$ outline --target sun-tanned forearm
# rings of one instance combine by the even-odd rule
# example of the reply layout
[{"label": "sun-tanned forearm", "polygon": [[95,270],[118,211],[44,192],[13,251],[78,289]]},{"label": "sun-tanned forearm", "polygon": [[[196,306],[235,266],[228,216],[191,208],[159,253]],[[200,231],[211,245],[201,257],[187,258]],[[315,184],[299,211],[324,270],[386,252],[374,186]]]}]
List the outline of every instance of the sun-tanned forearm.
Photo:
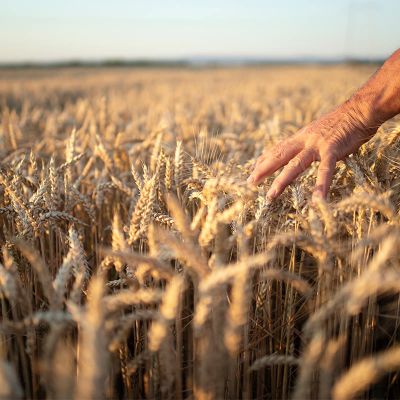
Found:
[{"label": "sun-tanned forearm", "polygon": [[267,194],[269,198],[273,199],[280,195],[285,188],[314,161],[320,161],[314,193],[315,196],[326,196],[333,177],[336,162],[354,152],[374,135],[381,124],[400,113],[400,49],[392,54],[381,67],[373,74],[369,80],[346,101],[330,112],[322,116],[301,129],[289,139],[280,142],[271,149],[266,149],[258,159],[253,171],[248,179],[249,183],[256,185],[282,167],[284,167],[281,173],[273,182]]},{"label": "sun-tanned forearm", "polygon": [[350,106],[356,107],[367,119],[371,124],[380,125],[389,119],[400,113],[400,49],[398,49],[384,63],[359,90],[354,93],[346,103]]}]

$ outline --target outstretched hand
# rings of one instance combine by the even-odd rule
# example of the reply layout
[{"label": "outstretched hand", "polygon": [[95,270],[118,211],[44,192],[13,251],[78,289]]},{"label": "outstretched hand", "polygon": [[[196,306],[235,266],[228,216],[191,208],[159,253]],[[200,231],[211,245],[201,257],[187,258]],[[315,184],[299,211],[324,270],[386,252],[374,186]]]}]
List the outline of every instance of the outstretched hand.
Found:
[{"label": "outstretched hand", "polygon": [[355,102],[347,101],[336,109],[314,121],[300,130],[290,138],[280,142],[271,149],[266,149],[262,155],[257,159],[254,169],[248,179],[248,183],[256,185],[282,167],[284,167],[279,175],[274,180],[267,194],[270,199],[278,197],[290,183],[309,167],[313,161],[320,161],[313,197],[318,196],[325,198],[329,189],[334,174],[336,162],[354,152],[374,135],[378,126],[371,126],[369,109],[363,109]]}]

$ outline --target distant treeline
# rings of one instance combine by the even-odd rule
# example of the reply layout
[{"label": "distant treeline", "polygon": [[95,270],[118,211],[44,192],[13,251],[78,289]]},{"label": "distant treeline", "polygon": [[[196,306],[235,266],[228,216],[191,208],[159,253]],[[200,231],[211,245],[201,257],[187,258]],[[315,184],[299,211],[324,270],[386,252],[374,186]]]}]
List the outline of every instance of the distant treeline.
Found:
[{"label": "distant treeline", "polygon": [[291,65],[303,65],[312,64],[331,65],[336,64],[359,65],[378,65],[383,63],[384,59],[358,59],[354,58],[340,59],[324,59],[310,58],[288,59],[237,58],[208,58],[204,57],[184,60],[123,60],[115,59],[96,61],[85,61],[75,60],[71,61],[39,62],[0,63],[0,69],[32,69],[65,68],[105,68],[109,67],[146,68],[168,68],[215,67],[246,66]]},{"label": "distant treeline", "polygon": [[164,60],[134,60],[130,61],[120,60],[106,60],[102,61],[71,61],[49,62],[30,62],[8,63],[0,63],[0,68],[18,68],[22,69],[31,68],[79,68],[88,67],[92,68],[115,67],[161,67],[165,68],[172,67],[185,67],[190,66],[189,62],[181,60],[166,61]]}]

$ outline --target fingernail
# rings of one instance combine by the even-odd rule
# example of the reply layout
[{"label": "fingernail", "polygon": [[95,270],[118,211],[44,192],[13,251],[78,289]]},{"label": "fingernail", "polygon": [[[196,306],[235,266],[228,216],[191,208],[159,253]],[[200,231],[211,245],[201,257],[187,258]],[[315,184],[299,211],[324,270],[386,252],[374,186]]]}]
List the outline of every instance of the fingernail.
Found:
[{"label": "fingernail", "polygon": [[313,192],[312,199],[311,199],[313,203],[323,198],[323,196],[322,191],[318,190],[317,190]]},{"label": "fingernail", "polygon": [[251,175],[247,178],[247,183],[251,184],[254,183],[254,177],[255,176]]},{"label": "fingernail", "polygon": [[268,191],[266,195],[268,198],[273,199],[274,199],[276,195],[276,191],[277,192],[275,188],[271,187]]}]

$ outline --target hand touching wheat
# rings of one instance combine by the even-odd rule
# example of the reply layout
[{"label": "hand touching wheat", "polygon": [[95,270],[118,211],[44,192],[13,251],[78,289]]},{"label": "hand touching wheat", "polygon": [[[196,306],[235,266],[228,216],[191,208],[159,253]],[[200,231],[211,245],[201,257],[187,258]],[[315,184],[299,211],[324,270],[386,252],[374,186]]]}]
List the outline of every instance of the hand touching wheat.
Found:
[{"label": "hand touching wheat", "polygon": [[376,128],[368,128],[365,117],[361,113],[351,109],[350,105],[346,104],[327,114],[303,128],[290,138],[277,144],[273,149],[264,152],[258,159],[253,172],[247,180],[251,183],[258,184],[264,178],[284,166],[283,170],[274,181],[266,195],[272,199],[280,195],[286,187],[314,161],[320,161],[314,194],[325,197],[333,177],[336,162],[342,159],[356,150],[362,144],[367,141],[376,130]]},{"label": "hand touching wheat", "polygon": [[290,138],[277,144],[272,150],[265,151],[257,160],[255,167],[247,181],[252,184],[259,184],[265,177],[269,176],[282,167],[284,167],[282,171],[272,184],[267,194],[268,198],[273,199],[280,195],[289,184],[315,161],[320,161],[314,192],[314,196],[326,197],[334,172],[336,163],[355,151],[373,136],[380,125],[400,112],[400,48],[384,64],[368,81],[364,86],[360,89],[347,101],[331,112],[325,115],[303,128]]}]

